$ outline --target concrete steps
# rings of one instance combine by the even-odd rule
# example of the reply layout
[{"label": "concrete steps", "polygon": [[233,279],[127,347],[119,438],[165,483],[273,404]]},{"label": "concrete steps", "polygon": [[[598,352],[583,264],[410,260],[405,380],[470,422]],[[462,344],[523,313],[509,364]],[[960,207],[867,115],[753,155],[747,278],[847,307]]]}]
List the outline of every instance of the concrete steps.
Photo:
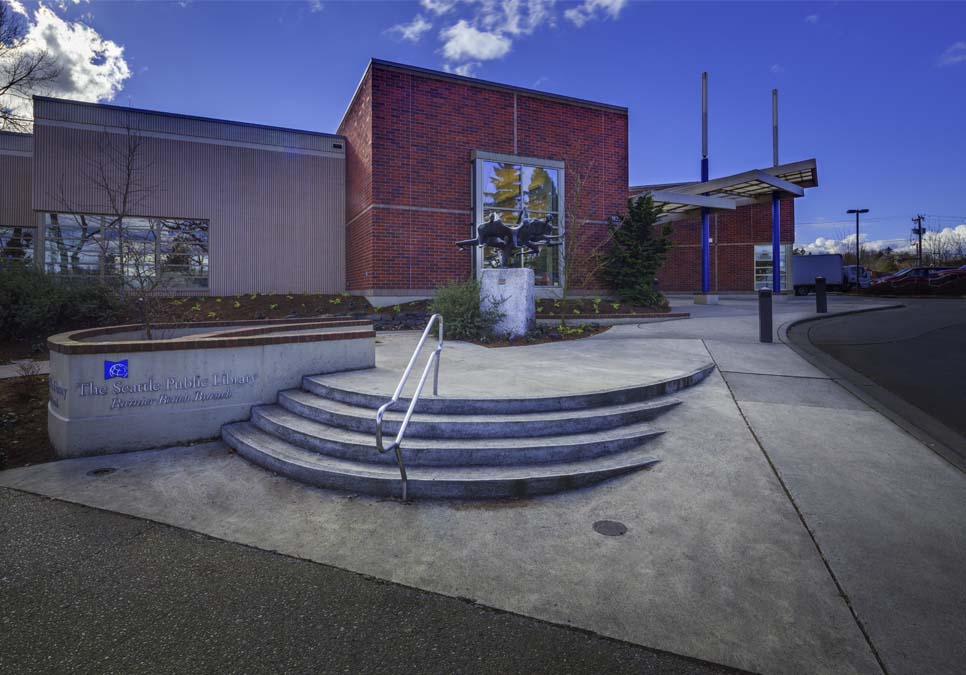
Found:
[{"label": "concrete steps", "polygon": [[[648,444],[665,432],[652,426],[652,422],[681,402],[666,395],[698,383],[712,371],[713,365],[660,382],[628,388],[562,396],[504,399],[421,398],[401,446],[408,473],[408,495],[415,498],[505,498],[545,494],[587,485],[650,466],[658,461],[648,450]],[[278,474],[315,486],[382,496],[401,496],[401,480],[394,453],[378,453],[375,448],[375,413],[390,396],[351,389],[336,377],[312,376],[304,378],[301,389],[280,391],[276,405],[254,406],[250,421],[226,425],[221,432],[226,443],[248,460]],[[383,433],[388,444],[398,430],[409,402],[401,400],[384,418]]]},{"label": "concrete steps", "polygon": [[[521,463],[542,463],[586,460],[643,445],[663,433],[643,422],[615,429],[581,434],[513,438],[426,438],[407,435],[404,446],[406,466],[440,466],[511,465]],[[390,453],[374,453],[374,435],[328,425],[291,412],[279,406],[261,406],[253,409],[251,423],[256,427],[300,447],[341,459],[387,464],[396,467],[395,457]]]},{"label": "concrete steps", "polygon": [[[592,464],[581,462],[509,466],[461,466],[408,468],[408,494],[410,498],[508,498],[541,495],[584,486],[654,464],[658,460],[638,450],[618,454]],[[386,497],[398,497],[400,492],[400,478],[397,466],[341,459],[306,450],[265,432],[249,423],[237,423],[224,427],[223,438],[243,457],[266,469],[310,485]]]},{"label": "concrete steps", "polygon": [[[501,413],[511,409],[517,413],[575,410],[601,406],[638,402],[673,393],[699,383],[714,370],[714,364],[708,364],[696,370],[649,384],[577,394],[566,394],[549,397],[483,398],[464,399],[456,398],[421,398],[417,405],[416,413],[451,413],[458,414],[481,413]],[[318,375],[303,378],[302,389],[327,399],[361,407],[377,408],[387,401],[389,396],[352,389],[343,384],[334,384],[332,376]],[[406,410],[411,399],[403,396],[399,402],[399,409]]]},{"label": "concrete steps", "polygon": [[[407,429],[407,437],[452,438],[479,438],[524,437],[588,432],[609,429],[654,418],[680,403],[676,398],[654,402],[648,401],[579,410],[536,413],[444,414],[415,414]],[[327,424],[365,433],[376,434],[375,409],[351,405],[323,398],[301,390],[280,391],[278,402],[281,407],[302,416]],[[383,434],[396,434],[404,416],[404,411],[386,413],[383,423]]]}]

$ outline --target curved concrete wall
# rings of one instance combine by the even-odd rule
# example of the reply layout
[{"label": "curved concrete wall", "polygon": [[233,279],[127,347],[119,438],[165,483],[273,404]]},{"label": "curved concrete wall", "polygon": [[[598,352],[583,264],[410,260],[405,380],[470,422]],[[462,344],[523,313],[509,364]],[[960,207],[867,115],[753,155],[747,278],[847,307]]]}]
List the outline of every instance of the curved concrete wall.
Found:
[{"label": "curved concrete wall", "polygon": [[[223,424],[249,418],[251,406],[275,402],[278,391],[298,387],[303,376],[374,367],[374,330],[366,321],[333,321],[301,322],[212,323],[207,334],[175,337],[159,340],[104,340],[105,336],[138,337],[136,327],[128,326],[62,334],[49,339],[50,361],[48,424],[50,439],[59,456],[66,457],[114,453],[190,442],[219,436]],[[184,325],[161,326],[159,331],[183,332]]]}]

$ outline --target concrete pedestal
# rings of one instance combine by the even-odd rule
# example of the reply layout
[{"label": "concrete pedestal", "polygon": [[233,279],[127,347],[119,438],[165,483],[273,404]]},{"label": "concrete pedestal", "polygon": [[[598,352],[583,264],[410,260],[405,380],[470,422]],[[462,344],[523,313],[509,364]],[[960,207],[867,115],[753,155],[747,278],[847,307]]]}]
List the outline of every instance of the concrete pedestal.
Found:
[{"label": "concrete pedestal", "polygon": [[508,335],[514,337],[521,337],[535,325],[534,272],[530,268],[514,268],[512,269],[487,269],[482,271],[481,286],[481,307],[485,309],[495,306],[505,315],[495,328],[495,333],[499,336]]},{"label": "concrete pedestal", "polygon": [[717,294],[710,294],[696,293],[694,296],[694,304],[711,305],[715,305],[719,304],[719,299]]}]

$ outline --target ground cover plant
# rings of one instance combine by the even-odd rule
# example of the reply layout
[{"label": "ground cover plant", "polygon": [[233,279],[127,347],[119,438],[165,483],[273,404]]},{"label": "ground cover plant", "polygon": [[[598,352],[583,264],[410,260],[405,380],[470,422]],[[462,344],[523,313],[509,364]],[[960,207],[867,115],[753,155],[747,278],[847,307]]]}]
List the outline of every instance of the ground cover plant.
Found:
[{"label": "ground cover plant", "polygon": [[615,298],[593,297],[569,298],[565,300],[550,298],[537,298],[536,303],[536,313],[539,318],[558,318],[562,317],[568,320],[592,320],[596,317],[657,314],[670,312],[670,307],[666,302],[657,306],[636,304],[632,302],[623,302]]},{"label": "ground cover plant", "polygon": [[65,331],[97,325],[116,323],[122,313],[122,306],[116,294],[109,288],[93,283],[65,280],[42,272],[31,264],[7,263],[0,266],[0,359],[28,358],[37,353],[44,354],[45,339],[50,335]]},{"label": "ground cover plant", "polygon": [[442,314],[444,321],[444,334],[447,339],[463,340],[483,343],[494,340],[494,328],[503,317],[502,311],[498,308],[481,309],[481,285],[476,279],[443,285],[438,288],[429,308],[431,314]]}]

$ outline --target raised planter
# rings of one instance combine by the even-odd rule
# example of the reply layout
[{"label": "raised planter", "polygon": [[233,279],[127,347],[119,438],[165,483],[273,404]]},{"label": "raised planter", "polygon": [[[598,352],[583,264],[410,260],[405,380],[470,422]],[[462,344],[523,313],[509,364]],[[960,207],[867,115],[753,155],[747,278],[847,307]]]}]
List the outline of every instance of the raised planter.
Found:
[{"label": "raised planter", "polygon": [[60,457],[104,454],[186,443],[218,436],[224,423],[248,419],[252,405],[274,403],[280,390],[298,387],[303,375],[369,368],[375,366],[374,331],[370,321],[294,319],[282,320],[164,324],[153,326],[150,341],[138,325],[115,326],[63,333],[49,338],[50,362],[48,426],[52,444]]}]

